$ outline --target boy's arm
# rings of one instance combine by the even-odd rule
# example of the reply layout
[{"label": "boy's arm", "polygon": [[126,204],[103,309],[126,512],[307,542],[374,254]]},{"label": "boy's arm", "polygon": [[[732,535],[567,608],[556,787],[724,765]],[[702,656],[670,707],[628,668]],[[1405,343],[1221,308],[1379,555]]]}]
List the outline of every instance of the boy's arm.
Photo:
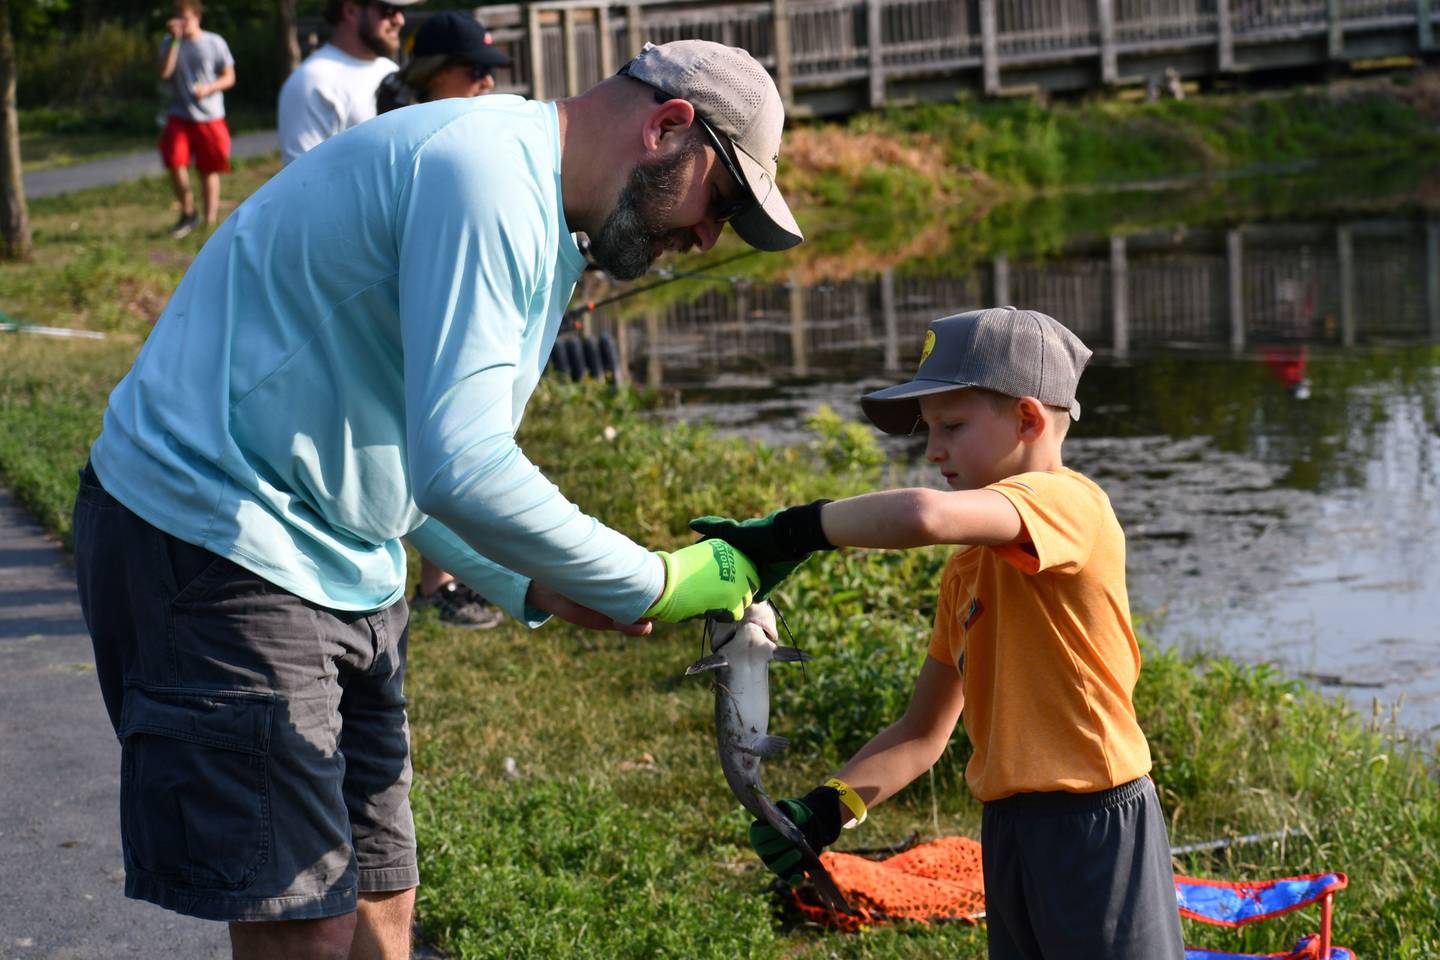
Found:
[{"label": "boy's arm", "polygon": [[1024,529],[1019,513],[1006,497],[991,490],[942,491],[923,488],[908,488],[861,495],[824,504],[820,516],[825,537],[835,547],[843,546],[900,549],[942,544],[994,545],[1010,543],[1019,539]]},{"label": "boy's arm", "polygon": [[197,98],[202,98],[216,92],[228,91],[234,87],[236,82],[236,75],[232,64],[224,67],[215,81],[210,84],[203,84],[197,83],[193,92]]},{"label": "boy's arm", "polygon": [[868,808],[892,796],[933,766],[944,752],[963,708],[963,681],[955,666],[927,655],[916,682],[910,703],[901,719],[876,735],[851,757],[835,776],[857,792]]},{"label": "boy's arm", "polygon": [[[890,797],[931,767],[943,753],[963,707],[963,679],[953,666],[928,655],[917,679],[911,702],[902,718],[875,736],[844,765],[837,777],[857,793],[868,808]],[[843,824],[854,817],[850,803],[842,803],[839,791],[829,783],[798,799],[781,800],[778,805],[801,831],[816,854],[836,840]],[[787,881],[797,880],[804,869],[798,848],[769,825],[759,820],[752,823],[748,833],[751,845],[768,868]]]}]

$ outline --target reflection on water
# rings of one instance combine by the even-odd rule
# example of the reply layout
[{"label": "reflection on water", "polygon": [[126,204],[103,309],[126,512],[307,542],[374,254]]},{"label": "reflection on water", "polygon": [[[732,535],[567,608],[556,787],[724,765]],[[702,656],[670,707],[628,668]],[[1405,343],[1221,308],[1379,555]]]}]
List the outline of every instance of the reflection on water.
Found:
[{"label": "reflection on water", "polygon": [[[1086,414],[1067,441],[1067,461],[1104,484],[1128,533],[1131,600],[1162,641],[1271,661],[1364,703],[1406,695],[1402,721],[1440,729],[1440,348],[1440,222],[1414,215],[1151,231],[1076,243],[1041,261],[995,255],[953,274],[889,268],[874,276],[808,286],[738,284],[628,320],[600,313],[593,329],[614,334],[634,380],[682,392],[674,416],[705,417],[778,443],[801,437],[804,414],[823,403],[859,419],[858,395],[912,369],[928,321],[965,309],[1003,303],[1039,308],[1065,322],[1097,350],[1079,396]],[[913,441],[890,441],[916,482],[940,486]]]}]

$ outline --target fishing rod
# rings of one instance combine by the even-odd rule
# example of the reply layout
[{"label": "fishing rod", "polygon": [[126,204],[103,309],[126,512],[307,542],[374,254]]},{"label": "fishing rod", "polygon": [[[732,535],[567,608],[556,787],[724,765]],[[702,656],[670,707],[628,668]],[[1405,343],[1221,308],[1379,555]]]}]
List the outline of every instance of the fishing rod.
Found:
[{"label": "fishing rod", "polygon": [[[702,271],[677,271],[666,267],[651,271],[661,278],[654,282],[632,288],[598,300],[590,300],[566,310],[562,318],[562,322],[567,322],[586,313],[639,294],[644,293],[678,280],[689,279],[732,279],[728,277],[717,277]],[[764,252],[757,249],[747,249],[705,265],[707,271],[732,262]]]}]

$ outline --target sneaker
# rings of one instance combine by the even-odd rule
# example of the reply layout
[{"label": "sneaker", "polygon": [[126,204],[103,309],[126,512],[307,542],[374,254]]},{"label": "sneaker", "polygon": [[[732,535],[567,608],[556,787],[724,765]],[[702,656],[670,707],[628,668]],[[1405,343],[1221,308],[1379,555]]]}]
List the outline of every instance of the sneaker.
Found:
[{"label": "sneaker", "polygon": [[188,235],[196,229],[199,225],[199,220],[198,213],[192,213],[187,215],[182,213],[177,221],[170,231],[171,236],[176,239],[180,239]]},{"label": "sneaker", "polygon": [[410,602],[411,611],[435,609],[443,623],[470,629],[488,629],[499,625],[505,618],[503,613],[474,591],[457,581],[450,581],[428,596],[421,594],[418,587]]}]

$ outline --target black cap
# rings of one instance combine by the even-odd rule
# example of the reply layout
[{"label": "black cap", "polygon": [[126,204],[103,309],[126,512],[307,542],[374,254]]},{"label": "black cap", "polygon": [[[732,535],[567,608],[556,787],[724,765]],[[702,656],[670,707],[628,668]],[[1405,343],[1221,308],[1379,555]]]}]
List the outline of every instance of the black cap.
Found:
[{"label": "black cap", "polygon": [[511,58],[495,47],[490,33],[480,21],[469,15],[456,11],[443,11],[428,17],[417,31],[412,50],[413,57],[444,55],[459,61],[487,67],[498,67],[510,64]]}]

